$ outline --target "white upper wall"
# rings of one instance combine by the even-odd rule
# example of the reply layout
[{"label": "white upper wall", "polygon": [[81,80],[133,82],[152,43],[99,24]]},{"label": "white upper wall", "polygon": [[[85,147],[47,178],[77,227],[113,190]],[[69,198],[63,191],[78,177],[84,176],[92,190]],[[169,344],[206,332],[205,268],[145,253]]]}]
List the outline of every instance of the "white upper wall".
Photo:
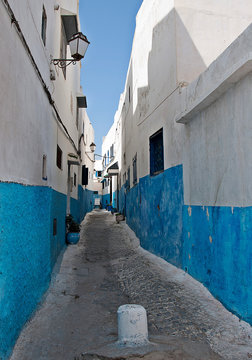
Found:
[{"label": "white upper wall", "polygon": [[177,53],[178,71],[178,82],[184,81],[189,82],[193,80],[213,62],[251,23],[252,19],[252,2],[249,0],[242,0],[238,1],[230,0],[175,0],[176,18]]},{"label": "white upper wall", "polygon": [[[198,77],[251,22],[252,18],[252,1],[245,0],[240,3],[234,0],[226,1],[214,0],[210,1],[160,0],[144,0],[137,16],[136,28],[125,87],[118,109],[117,117],[121,126],[121,153],[121,178],[130,166],[131,172],[131,186],[132,184],[132,159],[137,153],[137,168],[138,178],[149,174],[149,137],[163,127],[164,143],[164,169],[183,163],[184,147],[188,134],[188,129],[183,125],[177,124],[174,119],[184,104],[179,95],[187,85]],[[198,87],[195,94],[192,90],[186,102],[191,103],[198,95]],[[225,70],[225,64],[223,60],[221,67]],[[196,80],[201,82],[203,78]]]},{"label": "white upper wall", "polygon": [[[25,184],[50,186],[62,193],[66,193],[67,185],[67,153],[76,153],[80,135],[76,125],[76,96],[81,95],[80,80],[80,64],[70,65],[66,71],[66,79],[64,78],[62,70],[51,64],[51,58],[59,58],[61,31],[61,14],[76,14],[78,23],[78,0],[58,0],[59,10],[54,9],[55,1],[47,0],[26,0],[22,1],[8,0],[44,82],[50,93],[65,129],[59,122],[31,60],[6,10],[2,2],[0,4],[0,35],[0,47],[8,60],[3,62],[0,69],[0,93],[5,105],[0,108],[0,144],[1,149],[0,156],[0,181],[12,181]],[[42,42],[41,33],[42,11],[44,5],[47,17],[46,44]],[[56,165],[56,159],[57,143],[63,151],[62,169],[58,169]],[[89,145],[94,139],[93,130],[88,118],[86,136]],[[42,180],[42,159],[45,154],[47,158],[47,180]],[[53,82],[50,78],[50,70],[55,70],[57,79]],[[75,148],[69,139],[66,129],[74,143]]]},{"label": "white upper wall", "polygon": [[165,99],[181,82],[191,82],[211,64],[252,21],[252,2],[248,0],[242,0],[238,2],[234,0],[192,0],[144,0],[136,18],[136,26],[125,92],[128,92],[128,87],[130,83],[133,96],[133,112],[135,112],[138,104],[142,102],[142,98],[148,98],[141,110],[139,116],[140,121],[159,104],[161,99]]},{"label": "white upper wall", "polygon": [[251,116],[252,110],[252,93],[251,89],[252,57],[251,47],[252,39],[252,24],[224,51],[221,56],[216,59],[205,72],[185,89],[181,93],[178,100],[181,105],[180,111],[176,116],[176,120],[185,124],[180,126],[185,127],[186,135],[183,147],[184,183],[184,191],[185,203],[193,205],[226,206],[252,206],[252,186],[251,179],[252,175],[251,156],[252,130]]}]

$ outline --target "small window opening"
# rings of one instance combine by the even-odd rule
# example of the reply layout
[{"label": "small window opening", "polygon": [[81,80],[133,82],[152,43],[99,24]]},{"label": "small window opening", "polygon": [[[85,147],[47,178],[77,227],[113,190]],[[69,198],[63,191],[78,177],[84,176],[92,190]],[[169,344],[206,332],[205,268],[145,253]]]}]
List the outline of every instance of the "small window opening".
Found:
[{"label": "small window opening", "polygon": [[130,187],[130,167],[128,167],[127,174],[128,187]]},{"label": "small window opening", "polygon": [[[78,130],[79,122],[79,107],[77,101],[76,102],[76,126]],[[83,134],[84,132],[84,126],[83,128]]]},{"label": "small window opening", "polygon": [[57,218],[54,218],[53,221],[53,236],[57,235]]},{"label": "small window opening", "polygon": [[163,171],[164,169],[164,165],[163,136],[163,129],[160,129],[160,130],[150,137],[149,141],[150,147],[150,175],[155,175]]},{"label": "small window opening", "polygon": [[114,156],[114,144],[112,144],[112,146],[110,148],[110,154],[111,160],[109,161],[112,161],[112,159]]},{"label": "small window opening", "polygon": [[42,170],[42,179],[46,181],[47,179],[47,156],[45,155],[43,155]]},{"label": "small window opening", "polygon": [[75,172],[74,174],[74,185],[76,188],[77,180],[77,176]]},{"label": "small window opening", "polygon": [[132,164],[133,162],[133,184],[135,185],[137,182],[137,154],[136,154],[133,159]]},{"label": "small window opening", "polygon": [[57,145],[57,151],[56,164],[58,168],[62,170],[62,152],[61,148]]},{"label": "small window opening", "polygon": [[46,12],[44,6],[43,7],[42,14],[42,18],[41,33],[41,37],[44,44],[45,46],[46,44],[46,33],[47,21],[47,17]]}]

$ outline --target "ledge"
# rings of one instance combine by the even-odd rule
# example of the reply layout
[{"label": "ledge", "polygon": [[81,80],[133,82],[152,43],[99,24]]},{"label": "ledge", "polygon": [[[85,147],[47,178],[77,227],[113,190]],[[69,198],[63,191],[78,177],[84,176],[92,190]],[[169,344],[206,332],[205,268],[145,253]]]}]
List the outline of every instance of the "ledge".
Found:
[{"label": "ledge", "polygon": [[[185,108],[180,113],[176,115],[175,120],[177,123],[181,123],[185,124],[189,122],[197,113],[205,109],[219,98],[235,84],[244,77],[252,71],[252,52],[250,52],[238,62],[228,69],[224,74],[220,74],[218,80],[214,82],[210,82],[211,73],[215,79],[216,77],[216,65],[220,59],[217,59],[213,64],[213,68],[211,66],[183,91],[181,95],[184,96],[182,103],[185,102]],[[207,77],[209,85],[206,89],[202,89],[202,96],[199,96],[193,100],[190,104],[187,104],[190,97],[193,97],[196,91],[200,94],[200,85],[197,85],[201,82],[206,84]]]}]

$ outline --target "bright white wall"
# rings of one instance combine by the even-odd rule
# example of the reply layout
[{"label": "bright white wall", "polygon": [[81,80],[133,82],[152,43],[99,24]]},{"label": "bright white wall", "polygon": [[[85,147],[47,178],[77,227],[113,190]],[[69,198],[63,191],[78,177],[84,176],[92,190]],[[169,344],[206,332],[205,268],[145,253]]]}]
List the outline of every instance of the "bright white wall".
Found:
[{"label": "bright white wall", "polygon": [[[0,47],[5,50],[5,57],[9,60],[2,63],[0,70],[0,94],[5,104],[0,110],[0,142],[1,146],[0,159],[0,181],[12,181],[32,185],[50,186],[65,194],[67,190],[67,153],[75,153],[74,149],[62,127],[58,123],[52,107],[49,103],[38,77],[23,45],[18,36],[14,26],[11,22],[2,3],[0,3],[1,12],[0,35]],[[11,6],[42,76],[51,94],[61,118],[78,149],[79,131],[76,126],[76,96],[81,95],[80,82],[80,64],[70,65],[67,69],[66,81],[61,70],[50,64],[50,59],[59,57],[61,29],[61,14],[66,12],[76,14],[78,9],[78,0],[60,0],[56,2],[60,5],[59,10],[54,10],[54,4],[51,0],[37,1],[26,0],[21,2],[10,0]],[[47,37],[46,46],[42,43],[41,34],[41,25],[43,4],[47,15]],[[63,162],[62,171],[56,167],[56,158],[57,142],[63,151]],[[42,163],[43,155],[47,155],[47,181],[42,180]],[[94,139],[93,129],[88,118],[86,128],[86,135],[90,140],[90,144]],[[56,81],[50,81],[50,69],[56,70]],[[75,188],[71,196],[77,197],[77,192]],[[71,171],[79,173],[75,165]],[[90,170],[93,164],[89,164]]]},{"label": "bright white wall", "polygon": [[[118,116],[121,126],[121,178],[129,165],[131,170],[131,187],[132,185],[132,160],[137,152],[137,166],[138,178],[149,174],[149,137],[163,127],[164,141],[164,169],[181,164],[185,161],[185,155],[190,149],[186,148],[189,136],[195,147],[193,151],[197,152],[196,139],[191,134],[193,125],[187,126],[176,123],[175,119],[182,106],[189,104],[201,95],[206,83],[203,77],[197,78],[251,22],[252,18],[252,2],[245,0],[241,3],[232,0],[228,1],[197,1],[193,2],[184,0],[171,1],[163,0],[145,0],[137,16],[136,28],[125,87],[118,109]],[[192,177],[191,183],[196,185],[193,189],[188,187],[186,202],[203,203],[208,199],[209,203],[213,203],[213,194],[216,194],[216,189],[207,190],[208,194],[199,193],[197,198],[197,181]],[[226,67],[235,60],[228,52],[221,62],[216,62],[215,66],[221,71],[213,73],[212,82],[216,82]],[[195,86],[185,100],[180,94],[186,92],[186,82],[190,82],[196,78],[194,85],[203,83],[202,88]],[[224,199],[226,195],[219,195],[216,204],[225,204]],[[239,39],[235,44],[237,56],[241,56]],[[224,108],[230,105],[226,102],[218,111],[223,118]],[[250,36],[246,41],[248,34],[244,36],[245,47],[251,44]],[[234,205],[242,203],[237,197],[232,199]],[[199,131],[195,130],[195,137],[200,137]],[[217,177],[214,187],[216,187],[219,181]],[[204,159],[197,166],[204,165]],[[218,131],[213,129],[213,133],[217,135]],[[213,139],[209,143],[215,144]],[[203,138],[200,142],[203,147]]]},{"label": "bright white wall", "polygon": [[[186,134],[183,150],[184,178],[185,189],[184,194],[186,204],[196,205],[223,206],[252,206],[252,190],[251,179],[252,173],[251,156],[252,126],[251,122],[252,104],[251,76],[252,64],[251,44],[252,40],[252,24],[245,31],[206,71],[180,94],[181,112],[176,117],[178,121],[187,121],[186,125],[180,125],[185,128]],[[195,115],[193,109],[200,106],[200,110]]]},{"label": "bright white wall", "polygon": [[186,81],[191,82],[213,62],[251,23],[252,19],[252,4],[250,0],[243,0],[239,1],[229,0],[214,1],[204,0],[175,0],[176,16],[177,57],[178,67],[178,82]]}]

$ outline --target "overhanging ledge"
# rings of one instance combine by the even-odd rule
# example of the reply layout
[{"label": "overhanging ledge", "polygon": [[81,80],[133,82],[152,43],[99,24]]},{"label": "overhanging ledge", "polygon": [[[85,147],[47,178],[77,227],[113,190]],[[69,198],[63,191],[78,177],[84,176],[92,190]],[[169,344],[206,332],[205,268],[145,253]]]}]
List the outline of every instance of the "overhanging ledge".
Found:
[{"label": "overhanging ledge", "polygon": [[[184,98],[180,98],[185,105],[184,109],[180,113],[176,115],[175,120],[177,123],[181,123],[185,124],[189,122],[197,113],[205,109],[219,98],[235,84],[244,77],[252,71],[252,51],[247,56],[242,58],[239,62],[233,65],[228,71],[218,78],[218,79],[215,83],[211,83],[207,89],[203,92],[201,96],[196,97],[195,100],[188,104],[190,98],[194,98],[193,97],[195,93],[201,93],[200,89],[197,89],[199,83],[206,83],[204,77],[206,77],[206,73],[212,70],[212,74],[216,70],[210,68],[203,73],[192,83],[188,87],[184,89],[180,96]],[[216,75],[214,77],[216,80]]]}]

